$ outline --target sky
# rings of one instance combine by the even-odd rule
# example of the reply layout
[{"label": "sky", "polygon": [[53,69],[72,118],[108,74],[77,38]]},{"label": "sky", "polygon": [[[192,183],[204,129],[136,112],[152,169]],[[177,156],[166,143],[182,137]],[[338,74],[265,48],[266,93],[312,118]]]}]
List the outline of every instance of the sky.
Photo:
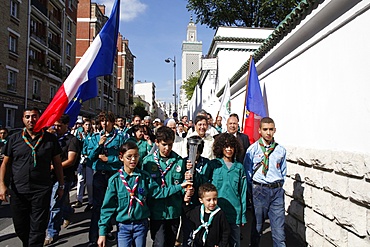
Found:
[{"label": "sky", "polygon": [[[179,94],[179,90],[181,83],[181,54],[182,42],[186,40],[186,34],[187,26],[190,20],[191,14],[186,8],[187,0],[121,0],[120,11],[120,32],[129,42],[129,47],[132,53],[136,56],[134,67],[134,81],[141,81],[154,82],[156,86],[156,99],[168,102],[173,102],[173,94],[174,70],[173,63],[166,63],[164,60],[168,58],[176,59],[177,94]],[[198,23],[197,25],[197,37],[198,41],[202,41],[203,47],[203,55],[207,53],[215,32],[216,31]],[[114,0],[96,0],[95,3],[106,5],[106,15],[109,17]],[[194,22],[197,18],[193,15]]]}]

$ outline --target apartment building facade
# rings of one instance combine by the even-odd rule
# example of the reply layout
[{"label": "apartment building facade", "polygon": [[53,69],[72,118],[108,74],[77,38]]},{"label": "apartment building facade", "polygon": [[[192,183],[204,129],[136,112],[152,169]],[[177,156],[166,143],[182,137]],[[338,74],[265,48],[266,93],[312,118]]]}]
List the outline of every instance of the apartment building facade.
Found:
[{"label": "apartment building facade", "polygon": [[133,111],[133,94],[134,82],[133,84],[134,76],[134,61],[135,57],[129,48],[129,41],[119,33],[117,42],[118,56],[117,60],[118,64],[117,76],[118,104],[118,115],[125,118],[131,118]]},{"label": "apartment building facade", "polygon": [[0,11],[3,22],[0,32],[0,40],[4,45],[0,49],[0,126],[10,128],[22,127],[22,113],[24,108],[35,107],[44,110],[54,96],[56,92],[75,64],[75,52],[77,5],[77,0],[32,0],[26,1],[10,0],[5,2]]}]

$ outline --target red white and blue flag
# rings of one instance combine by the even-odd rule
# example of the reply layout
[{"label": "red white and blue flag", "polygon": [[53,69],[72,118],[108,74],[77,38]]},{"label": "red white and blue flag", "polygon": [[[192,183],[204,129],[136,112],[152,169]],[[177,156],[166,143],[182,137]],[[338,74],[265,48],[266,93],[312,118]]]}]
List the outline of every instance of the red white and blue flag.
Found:
[{"label": "red white and blue flag", "polygon": [[90,46],[59,89],[53,99],[44,112],[38,121],[34,129],[36,132],[45,127],[53,125],[61,116],[64,112],[70,116],[70,123],[74,124],[80,111],[82,102],[97,96],[97,77],[107,75],[111,75],[113,70],[114,60],[117,53],[117,43],[119,26],[120,6],[120,0],[116,0],[111,13],[110,17],[98,35],[94,39]]},{"label": "red white and blue flag", "polygon": [[260,136],[258,130],[260,123],[260,121],[262,118],[267,116],[266,109],[262,95],[259,81],[258,76],[253,57],[251,55],[251,59],[249,67],[247,90],[245,109],[245,119],[243,133],[248,135],[251,144],[258,140]]}]

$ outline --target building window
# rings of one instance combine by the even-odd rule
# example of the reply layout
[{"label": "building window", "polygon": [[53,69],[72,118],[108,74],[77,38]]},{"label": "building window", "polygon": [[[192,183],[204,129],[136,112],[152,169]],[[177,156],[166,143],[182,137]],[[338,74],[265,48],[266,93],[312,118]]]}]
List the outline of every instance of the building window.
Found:
[{"label": "building window", "polygon": [[6,127],[9,128],[14,128],[15,116],[15,109],[11,108],[6,108]]},{"label": "building window", "polygon": [[35,100],[41,101],[39,100],[41,100],[40,89],[40,84],[41,84],[40,80],[34,79],[33,82],[33,89],[32,94],[33,92],[32,98]]},{"label": "building window", "polygon": [[68,7],[71,11],[72,9],[72,0],[68,0]]},{"label": "building window", "polygon": [[18,41],[18,37],[12,34],[10,34],[9,37],[9,51],[14,52],[12,53],[17,53],[17,49],[18,43],[17,45]]},{"label": "building window", "polygon": [[67,19],[67,29],[68,33],[72,33],[72,21],[69,19]]},{"label": "building window", "polygon": [[31,25],[30,23],[31,33],[37,33],[37,22],[35,20],[31,19]]},{"label": "building window", "polygon": [[9,91],[16,92],[16,86],[17,76],[17,72],[16,72],[12,70],[8,70],[8,77],[7,90]]},{"label": "building window", "polygon": [[66,48],[66,53],[69,60],[71,56],[71,53],[72,45],[69,43],[67,43]]},{"label": "building window", "polygon": [[101,109],[101,97],[99,97],[97,98],[98,104],[98,109]]},{"label": "building window", "polygon": [[10,3],[10,15],[13,17],[18,18],[18,16],[19,2],[16,0],[11,0]]},{"label": "building window", "polygon": [[65,70],[66,72],[66,77],[70,74],[71,70],[72,69],[68,66],[67,65]]},{"label": "building window", "polygon": [[53,99],[56,93],[57,87],[55,85],[51,85],[50,88],[50,101]]}]

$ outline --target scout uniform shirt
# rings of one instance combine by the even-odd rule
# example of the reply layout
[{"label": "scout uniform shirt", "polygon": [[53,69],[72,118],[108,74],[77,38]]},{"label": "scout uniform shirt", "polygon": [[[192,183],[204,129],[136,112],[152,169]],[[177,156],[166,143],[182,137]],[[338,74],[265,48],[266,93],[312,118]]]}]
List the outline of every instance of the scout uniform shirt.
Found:
[{"label": "scout uniform shirt", "polygon": [[211,160],[203,169],[201,173],[202,183],[207,182],[214,184],[218,191],[218,204],[225,213],[227,219],[229,223],[238,224],[243,224],[247,223],[246,215],[247,209],[247,205],[246,201],[247,197],[247,187],[246,174],[243,165],[240,163],[235,161],[229,169],[226,165],[223,159],[217,158],[218,159]]},{"label": "scout uniform shirt", "polygon": [[[103,145],[99,145],[99,141],[102,133],[94,133],[91,139],[88,143],[87,149],[91,151],[88,155],[88,158],[93,162],[92,166],[93,170],[103,170],[112,171],[117,170],[121,167],[122,163],[119,159],[119,152],[121,145],[123,145],[125,141],[124,136],[118,133],[118,132],[115,128],[108,134],[107,139]],[[108,157],[108,161],[104,162],[99,159],[99,154],[104,154]]]},{"label": "scout uniform shirt", "polygon": [[[143,220],[149,218],[150,212],[147,200],[153,198],[163,198],[168,197],[182,190],[181,184],[162,188],[152,179],[148,173],[137,168],[136,167],[133,173],[130,177],[124,170],[116,173],[109,179],[108,186],[101,209],[101,214],[99,224],[99,235],[103,236],[107,234],[107,227],[112,215],[116,214],[116,222],[122,223]],[[131,198],[130,193],[123,182],[120,176],[122,172],[129,189],[133,189],[137,182],[137,186],[133,194],[136,198]],[[130,200],[132,199],[131,208],[130,205]]]},{"label": "scout uniform shirt", "polygon": [[[184,180],[185,168],[186,170],[185,164],[183,160],[179,155],[172,151],[170,153],[169,157],[161,157],[158,150],[152,154],[149,155],[144,158],[143,163],[142,169],[148,172],[153,180],[160,186],[164,185],[165,186],[181,184]],[[151,213],[151,219],[156,220],[162,220],[175,219],[180,217],[182,208],[183,195],[182,191],[175,194],[166,198],[160,199],[150,199],[149,202]],[[165,172],[167,167],[166,174],[162,181],[161,170]],[[160,167],[161,168],[157,167],[159,162]]]}]

